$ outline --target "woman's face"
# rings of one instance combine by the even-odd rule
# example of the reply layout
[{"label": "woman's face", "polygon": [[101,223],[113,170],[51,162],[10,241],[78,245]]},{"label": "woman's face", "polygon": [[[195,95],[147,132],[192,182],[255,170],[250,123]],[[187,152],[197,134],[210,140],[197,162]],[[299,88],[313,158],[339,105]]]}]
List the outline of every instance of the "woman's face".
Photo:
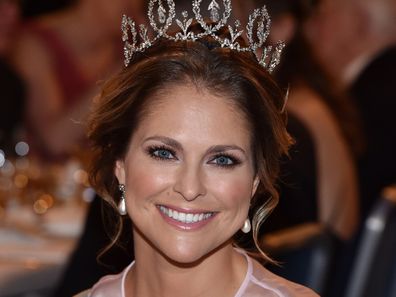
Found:
[{"label": "woman's face", "polygon": [[[155,96],[150,104],[148,112],[140,123],[131,140],[124,160],[117,161],[115,171],[119,182],[126,185],[126,195],[127,211],[139,233],[134,232],[135,246],[139,246],[139,241],[146,240],[150,246],[174,261],[181,263],[190,263],[200,259],[230,239],[242,226],[247,216],[251,198],[258,184],[258,180],[255,176],[251,146],[251,139],[246,120],[226,98],[216,96],[203,89],[199,90],[193,85],[171,86]],[[144,239],[138,233],[144,234]]]}]

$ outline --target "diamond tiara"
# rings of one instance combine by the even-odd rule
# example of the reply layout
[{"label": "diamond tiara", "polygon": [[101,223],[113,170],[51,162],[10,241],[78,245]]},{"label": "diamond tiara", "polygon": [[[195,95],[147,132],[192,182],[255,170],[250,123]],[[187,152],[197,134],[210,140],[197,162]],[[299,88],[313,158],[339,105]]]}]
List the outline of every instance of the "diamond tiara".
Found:
[{"label": "diamond tiara", "polygon": [[[265,6],[260,9],[256,9],[249,16],[248,24],[246,26],[246,37],[248,46],[244,46],[239,43],[237,39],[243,36],[244,31],[240,30],[241,24],[239,20],[236,20],[233,26],[227,23],[232,11],[231,0],[223,0],[222,3],[225,9],[221,10],[220,6],[216,0],[212,0],[207,8],[211,23],[207,23],[201,13],[202,0],[192,0],[192,9],[195,19],[189,18],[188,11],[183,11],[181,20],[176,18],[175,4],[173,0],[150,0],[148,6],[148,17],[150,26],[154,32],[154,37],[150,38],[148,32],[148,26],[141,24],[137,30],[135,22],[129,17],[123,15],[121,28],[124,45],[125,67],[128,66],[135,53],[142,52],[151,47],[156,40],[163,38],[174,41],[195,41],[207,36],[211,37],[219,43],[222,48],[227,48],[240,52],[252,52],[256,58],[259,64],[270,72],[279,64],[282,50],[285,46],[283,42],[278,42],[273,48],[271,45],[265,46],[265,42],[269,34],[271,22],[269,15]],[[202,28],[204,32],[198,33],[191,32],[191,26],[194,21],[198,23]],[[179,32],[173,35],[169,35],[168,31],[174,23],[180,28]],[[216,33],[225,27],[227,28],[229,33],[227,37],[219,37]]]}]

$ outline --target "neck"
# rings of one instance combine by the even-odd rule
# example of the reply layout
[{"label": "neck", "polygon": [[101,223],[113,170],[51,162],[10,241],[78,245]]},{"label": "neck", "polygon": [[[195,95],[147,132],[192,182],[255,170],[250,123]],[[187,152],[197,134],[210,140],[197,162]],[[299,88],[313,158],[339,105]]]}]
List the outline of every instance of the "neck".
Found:
[{"label": "neck", "polygon": [[138,235],[134,236],[135,242],[135,256],[136,260],[135,265],[128,275],[126,282],[126,296],[159,296],[163,297],[174,296],[234,296],[244,279],[247,269],[247,264],[244,256],[235,251],[230,243],[220,248],[202,260],[194,262],[193,264],[184,264],[176,263],[169,259],[154,248]]}]

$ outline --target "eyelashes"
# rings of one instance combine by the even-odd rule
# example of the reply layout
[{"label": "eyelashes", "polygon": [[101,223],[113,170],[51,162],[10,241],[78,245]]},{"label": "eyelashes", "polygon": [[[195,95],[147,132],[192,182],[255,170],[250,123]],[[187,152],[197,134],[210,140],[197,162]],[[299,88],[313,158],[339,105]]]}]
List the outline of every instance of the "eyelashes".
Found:
[{"label": "eyelashes", "polygon": [[[163,161],[173,161],[178,160],[177,155],[175,150],[164,145],[155,145],[147,148],[146,151],[148,155],[152,158],[156,160]],[[230,169],[242,163],[240,159],[233,155],[228,153],[217,153],[209,159],[208,163],[220,168],[228,168]]]},{"label": "eyelashes", "polygon": [[148,147],[147,152],[149,155],[151,157],[157,160],[165,160],[163,161],[177,159],[176,157],[176,153],[174,150],[167,147],[163,145],[159,145],[161,146],[154,146]]},{"label": "eyelashes", "polygon": [[232,168],[242,163],[241,162],[238,158],[237,158],[229,154],[223,153],[218,153],[208,162],[211,164],[213,164],[219,167],[224,168]]}]

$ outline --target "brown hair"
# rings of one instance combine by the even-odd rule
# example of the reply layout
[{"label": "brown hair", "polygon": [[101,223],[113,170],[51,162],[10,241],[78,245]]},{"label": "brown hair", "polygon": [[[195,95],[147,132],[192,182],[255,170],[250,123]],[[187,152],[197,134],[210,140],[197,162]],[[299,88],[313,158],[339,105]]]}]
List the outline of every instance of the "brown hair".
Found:
[{"label": "brown hair", "polygon": [[[291,141],[286,129],[286,116],[282,111],[284,103],[284,95],[267,71],[261,67],[250,53],[241,53],[219,47],[214,41],[207,38],[199,42],[159,40],[156,45],[142,53],[136,54],[130,66],[126,68],[118,75],[105,84],[101,96],[97,101],[90,118],[88,135],[93,144],[94,156],[90,178],[93,186],[108,202],[115,206],[119,198],[118,183],[114,173],[115,162],[125,156],[131,138],[155,93],[169,86],[190,83],[225,97],[241,111],[250,127],[256,174],[260,180],[259,192],[265,195],[257,195],[253,198],[251,209],[258,210],[253,217],[253,238],[259,251],[261,251],[257,238],[258,230],[263,219],[278,203],[278,195],[275,184],[279,168],[279,158],[286,153]],[[265,199],[267,201],[258,201],[257,197]]]}]

